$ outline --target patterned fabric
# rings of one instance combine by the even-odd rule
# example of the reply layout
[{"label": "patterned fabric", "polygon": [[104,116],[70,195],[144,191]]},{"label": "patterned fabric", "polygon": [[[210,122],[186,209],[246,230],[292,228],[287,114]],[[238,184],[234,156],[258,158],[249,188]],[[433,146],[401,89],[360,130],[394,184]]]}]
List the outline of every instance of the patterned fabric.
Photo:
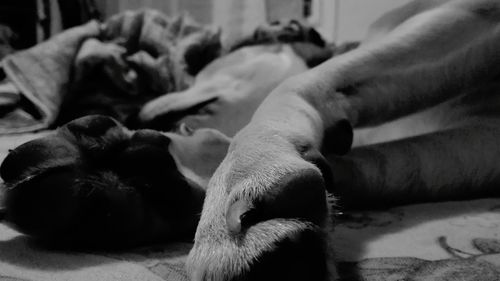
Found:
[{"label": "patterned fabric", "polygon": [[346,280],[378,281],[448,280],[485,281],[500,280],[500,240],[498,236],[500,225],[500,199],[483,199],[474,201],[425,204],[396,208],[384,211],[350,213],[343,216],[335,234],[339,253],[344,261],[340,265],[340,271]]}]

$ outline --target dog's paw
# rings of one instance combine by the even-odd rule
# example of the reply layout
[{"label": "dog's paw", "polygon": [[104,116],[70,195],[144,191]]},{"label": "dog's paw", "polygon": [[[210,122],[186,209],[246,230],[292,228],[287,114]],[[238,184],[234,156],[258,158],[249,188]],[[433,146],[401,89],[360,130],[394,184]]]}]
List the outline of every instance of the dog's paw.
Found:
[{"label": "dog's paw", "polygon": [[25,143],[11,151],[0,167],[0,174],[5,182],[5,190],[6,220],[22,232],[49,243],[57,245],[80,247],[87,246],[120,248],[159,240],[163,241],[179,238],[194,233],[200,207],[193,208],[191,188],[178,171],[168,149],[170,140],[160,133],[149,130],[129,131],[112,118],[101,116],[88,116],[73,121],[59,128],[51,135]]},{"label": "dog's paw", "polygon": [[210,182],[201,219],[197,229],[194,246],[188,258],[187,269],[192,280],[327,280],[335,275],[335,266],[331,257],[330,244],[325,231],[330,227],[324,177],[318,167],[305,159],[306,157],[286,143],[277,143],[267,138],[265,144],[256,140],[253,144],[247,140],[240,142],[236,141],[225,160],[219,167]]}]

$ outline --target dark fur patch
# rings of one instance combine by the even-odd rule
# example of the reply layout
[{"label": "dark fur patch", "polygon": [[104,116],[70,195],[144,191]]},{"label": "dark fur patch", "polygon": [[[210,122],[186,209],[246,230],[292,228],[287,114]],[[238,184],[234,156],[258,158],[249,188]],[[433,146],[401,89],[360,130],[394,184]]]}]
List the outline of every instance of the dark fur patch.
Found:
[{"label": "dark fur patch", "polygon": [[5,191],[5,219],[22,232],[52,245],[76,248],[83,247],[118,248],[152,242],[187,234],[186,230],[175,225],[185,225],[198,211],[190,201],[193,196],[192,191],[185,178],[180,174],[168,149],[170,140],[159,132],[148,130],[141,130],[130,136],[124,133],[124,128],[117,122],[109,117],[97,116],[89,116],[74,121],[62,127],[53,135],[26,143],[13,150],[2,164],[0,172],[8,187]]}]

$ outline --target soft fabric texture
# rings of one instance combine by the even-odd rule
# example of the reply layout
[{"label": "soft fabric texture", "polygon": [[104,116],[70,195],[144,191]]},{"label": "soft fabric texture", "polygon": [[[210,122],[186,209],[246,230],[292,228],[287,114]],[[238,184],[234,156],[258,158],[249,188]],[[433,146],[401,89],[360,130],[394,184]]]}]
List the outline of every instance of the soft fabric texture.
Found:
[{"label": "soft fabric texture", "polygon": [[70,78],[70,71],[75,52],[85,38],[99,36],[99,23],[92,21],[85,25],[74,28],[32,48],[6,57],[2,62],[3,71],[9,80],[13,82],[22,93],[19,104],[15,109],[4,114],[0,120],[0,133],[23,132],[46,128],[55,121],[63,96],[61,92],[65,91]]},{"label": "soft fabric texture", "polygon": [[123,122],[129,116],[136,112],[145,101],[163,93],[183,89],[189,85],[191,68],[201,68],[201,65],[187,66],[184,58],[185,54],[196,57],[210,49],[214,49],[211,59],[218,55],[217,51],[220,47],[217,33],[209,28],[202,27],[185,17],[171,18],[152,10],[129,12],[118,15],[101,24],[95,21],[68,30],[32,48],[7,56],[2,62],[2,70],[0,80],[6,79],[14,84],[19,91],[20,96],[17,108],[2,114],[0,121],[0,133],[10,133],[32,131],[47,128],[55,124],[57,120],[63,123],[77,117],[97,112],[112,116]]}]

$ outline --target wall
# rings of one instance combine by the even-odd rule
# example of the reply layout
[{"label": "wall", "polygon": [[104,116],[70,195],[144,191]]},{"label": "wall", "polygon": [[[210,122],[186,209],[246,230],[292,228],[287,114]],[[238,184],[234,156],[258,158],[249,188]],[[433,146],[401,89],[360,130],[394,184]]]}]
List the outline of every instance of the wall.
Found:
[{"label": "wall", "polygon": [[[149,7],[159,9],[168,14],[176,14],[182,11],[188,11],[198,21],[204,23],[210,23],[226,28],[226,41],[249,32],[262,23],[282,18],[300,18],[302,14],[302,4],[304,0],[95,0],[108,15],[129,9],[135,9],[143,7]],[[369,25],[381,15],[387,11],[410,1],[408,0],[311,0],[313,4],[313,12],[310,20],[318,29],[327,40],[339,42],[361,40],[364,36]]]},{"label": "wall", "polygon": [[146,7],[160,10],[165,13],[170,15],[185,11],[189,11],[189,13],[201,23],[211,23],[213,20],[212,16],[213,2],[215,0],[95,0],[98,6],[102,7],[106,16],[112,15],[121,11],[137,9]]},{"label": "wall", "polygon": [[[336,14],[337,18],[336,23],[338,26],[334,35],[335,40],[339,42],[355,40],[359,40],[363,38],[370,24],[373,22],[384,13],[394,8],[409,2],[409,0],[335,0],[338,1]],[[324,0],[327,1],[334,1],[332,0]]]}]

